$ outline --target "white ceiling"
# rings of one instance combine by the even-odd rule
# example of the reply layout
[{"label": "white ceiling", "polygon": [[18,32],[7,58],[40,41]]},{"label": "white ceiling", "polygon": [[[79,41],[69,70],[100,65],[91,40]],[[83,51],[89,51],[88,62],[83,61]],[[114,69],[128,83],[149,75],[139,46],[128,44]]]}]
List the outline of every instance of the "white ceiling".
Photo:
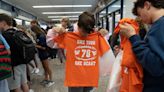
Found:
[{"label": "white ceiling", "polygon": [[[52,20],[47,17],[51,15],[43,15],[42,12],[65,12],[80,11],[89,11],[95,7],[99,0],[3,0],[7,2],[8,2],[13,5],[26,11],[31,13],[32,14],[36,16],[40,19],[46,20],[47,21]],[[42,8],[38,9],[37,8],[33,9],[35,8],[31,7],[35,5],[92,5],[92,7],[82,8],[45,8],[47,9]],[[71,16],[74,15],[76,14],[72,14]],[[70,16],[70,14],[68,15]],[[51,16],[53,16],[52,14]]]}]

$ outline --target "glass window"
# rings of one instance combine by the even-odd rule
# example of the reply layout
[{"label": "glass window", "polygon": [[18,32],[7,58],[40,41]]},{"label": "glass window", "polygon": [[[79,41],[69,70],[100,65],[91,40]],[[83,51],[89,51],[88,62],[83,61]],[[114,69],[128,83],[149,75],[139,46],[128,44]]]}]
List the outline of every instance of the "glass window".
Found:
[{"label": "glass window", "polygon": [[30,22],[29,21],[25,21],[25,25],[28,26],[30,25]]},{"label": "glass window", "polygon": [[109,23],[109,33],[113,34],[112,33],[112,25],[113,19],[112,21],[112,16],[109,15],[108,17]]},{"label": "glass window", "polygon": [[102,17],[106,15],[106,10],[104,9],[105,10],[101,11],[99,16]]},{"label": "glass window", "polygon": [[121,0],[118,0],[118,1],[108,7],[108,13],[114,12],[115,11],[121,8]]},{"label": "glass window", "polygon": [[22,25],[22,20],[20,19],[14,18],[15,22],[16,20],[17,25]]},{"label": "glass window", "polygon": [[103,28],[106,28],[106,19],[107,18],[103,17]]},{"label": "glass window", "polygon": [[115,18],[115,26],[117,26],[117,25],[120,20],[120,13],[118,13],[120,12],[116,13]]}]

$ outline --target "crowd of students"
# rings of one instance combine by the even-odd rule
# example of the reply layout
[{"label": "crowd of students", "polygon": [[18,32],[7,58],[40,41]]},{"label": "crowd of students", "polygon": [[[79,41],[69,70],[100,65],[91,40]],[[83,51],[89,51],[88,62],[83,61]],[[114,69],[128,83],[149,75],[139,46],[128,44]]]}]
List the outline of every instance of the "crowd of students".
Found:
[{"label": "crowd of students", "polygon": [[[94,87],[98,87],[98,84],[100,72],[99,70],[100,66],[99,58],[103,57],[105,55],[109,56],[109,53],[107,53],[111,48],[105,38],[106,33],[107,33],[105,29],[95,29],[95,19],[93,14],[88,12],[84,12],[80,14],[77,23],[76,28],[70,25],[68,17],[61,20],[61,27],[54,27],[46,31],[41,28],[36,20],[31,21],[30,31],[27,31],[24,27],[20,25],[16,26],[15,21],[9,16],[5,14],[0,14],[0,32],[1,30],[0,39],[0,67],[1,71],[0,75],[0,89],[3,92],[30,92],[29,88],[28,81],[30,81],[29,65],[33,68],[35,73],[39,72],[38,62],[36,60],[36,55],[38,55],[43,67],[45,77],[40,83],[46,87],[50,87],[55,83],[52,75],[53,71],[49,65],[49,51],[54,50],[55,54],[51,52],[51,57],[56,57],[57,48],[59,52],[59,58],[63,64],[63,57],[66,61],[65,66],[65,78],[64,85],[68,87],[68,92],[90,92]],[[115,30],[113,35],[120,34],[121,36],[121,40],[120,44],[113,45],[113,50],[115,57],[122,49],[123,53],[123,57],[121,63],[121,76],[122,82],[119,91],[122,92],[164,92],[164,87],[163,89],[164,81],[164,40],[162,35],[164,34],[164,0],[137,0],[134,4],[133,12],[138,18],[137,20],[133,19],[125,18],[119,21],[119,23]],[[35,55],[33,56],[34,64],[30,63],[27,64],[21,63],[24,60],[20,57],[18,47],[16,47],[14,35],[9,30],[15,30],[20,31],[24,33],[30,38],[33,43],[35,47]],[[147,31],[139,26],[142,22],[151,25],[150,29]],[[5,76],[2,79],[2,75],[7,75]],[[109,59],[114,57],[110,56]],[[109,60],[108,62],[113,62]]]}]

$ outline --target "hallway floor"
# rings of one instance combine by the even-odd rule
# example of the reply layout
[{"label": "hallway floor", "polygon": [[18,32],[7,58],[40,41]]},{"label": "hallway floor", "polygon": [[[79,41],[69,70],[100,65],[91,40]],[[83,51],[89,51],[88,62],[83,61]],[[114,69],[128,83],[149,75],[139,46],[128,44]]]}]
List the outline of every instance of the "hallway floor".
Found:
[{"label": "hallway floor", "polygon": [[[36,92],[67,92],[67,87],[65,87],[63,83],[64,83],[64,63],[61,64],[59,60],[57,58],[55,59],[49,59],[51,68],[52,68],[53,72],[53,81],[56,83],[50,87],[46,88],[48,87],[45,87],[42,85],[40,83],[44,77],[43,72],[44,74],[43,69],[40,62],[39,61],[40,68],[40,72],[36,75],[37,74],[32,74],[32,82],[31,89],[35,90],[33,91]],[[100,78],[99,87],[94,89],[93,92],[106,92],[106,87],[108,82],[108,78],[106,77],[102,78]]]}]

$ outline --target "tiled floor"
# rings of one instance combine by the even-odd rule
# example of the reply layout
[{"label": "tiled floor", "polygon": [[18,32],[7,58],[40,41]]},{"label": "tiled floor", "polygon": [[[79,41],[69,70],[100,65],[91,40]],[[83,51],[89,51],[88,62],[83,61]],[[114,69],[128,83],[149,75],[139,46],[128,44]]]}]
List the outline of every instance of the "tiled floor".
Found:
[{"label": "tiled floor", "polygon": [[[37,75],[33,74],[32,77],[32,84],[31,88],[35,91],[33,92],[67,92],[67,87],[66,87],[63,85],[64,81],[64,64],[61,64],[58,59],[55,59],[51,60],[50,58],[50,64],[53,71],[53,80],[55,81],[55,85],[51,86],[52,87],[47,88],[41,85],[40,84],[40,80],[41,82],[44,76],[43,75],[43,70],[41,66],[40,64],[41,73],[40,71],[39,75]],[[106,92],[106,88],[108,80],[107,76],[106,78],[104,77],[105,78],[101,78],[99,84],[100,85],[98,88],[94,88],[96,89],[92,92]]]}]

